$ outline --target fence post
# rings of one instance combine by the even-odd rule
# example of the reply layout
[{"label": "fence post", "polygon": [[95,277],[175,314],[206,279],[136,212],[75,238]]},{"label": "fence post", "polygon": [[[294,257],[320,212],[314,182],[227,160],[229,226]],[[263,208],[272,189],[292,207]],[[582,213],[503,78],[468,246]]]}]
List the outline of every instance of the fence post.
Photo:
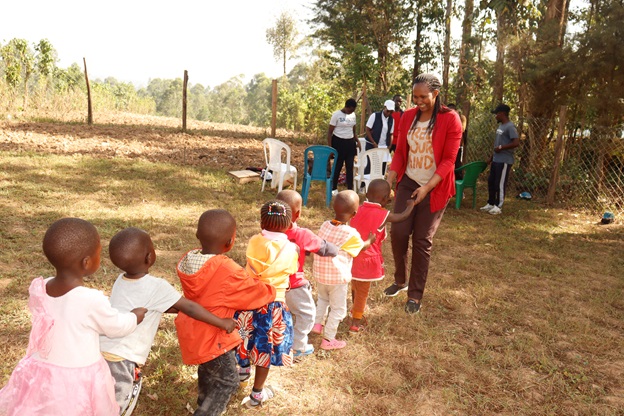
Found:
[{"label": "fence post", "polygon": [[567,106],[561,106],[559,116],[559,120],[553,165],[549,185],[547,196],[547,204],[553,204],[558,180],[560,166],[563,153],[564,141],[564,132],[566,121]]},{"label": "fence post", "polygon": [[83,57],[84,69],[87,90],[88,100],[88,125],[92,125],[94,123],[93,122],[92,100],[90,86],[87,69],[86,58]]},{"label": "fence post", "polygon": [[360,131],[360,135],[364,134],[365,132],[366,116],[366,110],[368,106],[367,91],[367,87],[366,83],[364,83],[362,91],[362,101],[361,110]]},{"label": "fence post", "polygon": [[187,125],[187,95],[188,75],[188,71],[184,70],[183,88],[182,111],[182,131],[186,133]]},{"label": "fence post", "polygon": [[277,92],[278,94],[277,85],[277,80],[275,79],[273,80],[272,81],[272,108],[271,131],[271,137],[274,138],[276,137],[276,129],[277,107]]}]

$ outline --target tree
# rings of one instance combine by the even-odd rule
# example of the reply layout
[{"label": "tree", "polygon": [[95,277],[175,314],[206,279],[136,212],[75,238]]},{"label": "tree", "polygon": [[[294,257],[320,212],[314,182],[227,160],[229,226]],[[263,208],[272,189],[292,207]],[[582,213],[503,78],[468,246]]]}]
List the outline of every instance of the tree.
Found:
[{"label": "tree", "polygon": [[9,41],[5,46],[0,49],[0,53],[5,65],[5,79],[7,83],[11,88],[16,89],[21,83],[24,89],[23,96],[23,108],[27,108],[28,98],[28,83],[34,68],[34,56],[26,40],[15,38]]},{"label": "tree", "polygon": [[451,53],[450,49],[451,39],[451,23],[453,7],[453,0],[447,0],[445,16],[445,39],[444,43],[443,64],[443,77],[442,81],[443,89],[443,102],[448,102],[449,77],[450,61]]},{"label": "tree", "polygon": [[283,64],[283,74],[286,75],[286,63],[288,59],[293,57],[299,46],[297,39],[298,33],[296,26],[297,24],[296,20],[287,12],[283,12],[278,18],[274,27],[267,29],[266,34],[266,41],[273,46],[274,55],[276,60],[282,60]]},{"label": "tree", "polygon": [[36,55],[35,58],[35,67],[39,76],[39,81],[43,86],[44,90],[46,90],[49,79],[53,75],[57,59],[56,51],[52,45],[47,39],[44,39],[39,41],[35,46]]},{"label": "tree", "polygon": [[[366,75],[366,79],[374,79],[373,90],[379,93],[387,93],[393,82],[389,76],[395,72],[393,67],[401,65],[401,54],[406,48],[411,27],[412,8],[410,0],[387,1],[375,0],[317,0],[313,5],[314,16],[311,21],[316,27],[314,37],[320,41],[331,46],[331,53],[335,56],[339,67],[343,68],[342,76],[348,77],[361,70],[363,62],[369,62],[369,58],[375,64],[368,71],[372,73]],[[364,79],[347,79],[343,80],[353,88]],[[358,54],[366,53],[367,57],[353,55]],[[348,69],[349,65],[356,65]]]}]

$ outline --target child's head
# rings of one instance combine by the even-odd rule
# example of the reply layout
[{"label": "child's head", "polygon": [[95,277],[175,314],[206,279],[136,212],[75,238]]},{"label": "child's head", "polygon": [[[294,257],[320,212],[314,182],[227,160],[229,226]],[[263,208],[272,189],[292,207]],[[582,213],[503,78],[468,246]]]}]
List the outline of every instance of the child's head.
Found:
[{"label": "child's head", "polygon": [[110,241],[109,246],[109,255],[112,262],[115,266],[122,270],[128,275],[133,275],[141,273],[147,273],[150,267],[154,264],[156,257],[153,243],[149,235],[144,231],[137,228],[131,227],[123,230],[114,235]]},{"label": "child's head", "polygon": [[346,190],[340,192],[335,196],[333,208],[336,215],[336,219],[343,222],[346,222],[352,218],[357,212],[359,205],[359,198],[357,194],[352,190]]},{"label": "child's head", "polygon": [[46,257],[50,263],[54,266],[57,271],[72,269],[83,276],[89,276],[97,271],[100,265],[101,244],[99,235],[96,228],[90,222],[77,218],[64,218],[53,223],[46,232],[43,241],[43,250]]},{"label": "child's head", "polygon": [[202,246],[202,254],[221,254],[230,251],[234,245],[236,233],[236,221],[232,215],[227,211],[223,209],[212,209],[204,212],[199,218],[196,235]]},{"label": "child's head", "polygon": [[383,207],[389,202],[390,198],[391,189],[389,184],[386,180],[382,179],[376,179],[370,182],[366,195],[368,202],[379,203]]},{"label": "child's head", "polygon": [[292,216],[292,223],[296,222],[299,217],[301,213],[302,207],[302,198],[300,194],[296,191],[292,190],[282,190],[277,194],[276,198],[286,203],[291,208]]},{"label": "child's head", "polygon": [[278,200],[273,200],[265,203],[261,209],[261,227],[263,230],[277,232],[284,232],[290,228],[292,219],[292,212],[290,206],[285,202]]}]

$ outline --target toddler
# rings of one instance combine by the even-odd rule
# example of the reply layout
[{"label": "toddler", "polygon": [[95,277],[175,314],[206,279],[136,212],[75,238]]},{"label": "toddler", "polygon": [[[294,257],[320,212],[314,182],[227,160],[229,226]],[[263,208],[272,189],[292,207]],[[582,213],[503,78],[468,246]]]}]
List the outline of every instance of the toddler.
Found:
[{"label": "toddler", "polygon": [[100,336],[100,348],[115,380],[115,396],[123,414],[130,415],[136,405],[141,386],[141,380],[139,367],[145,364],[158,328],[162,313],[168,312],[173,313],[180,311],[193,318],[222,329],[230,333],[235,327],[236,322],[230,318],[220,318],[207,311],[198,304],[181,296],[177,290],[165,280],[149,274],[149,269],[157,260],[152,240],[146,232],[137,228],[127,228],[114,235],[109,244],[109,255],[113,264],[123,271],[114,283],[110,298],[111,305],[119,311],[128,311],[139,305],[144,305],[148,310],[144,320],[131,334],[121,338],[110,338],[104,335]]},{"label": "toddler", "polygon": [[239,314],[238,321],[243,338],[243,342],[237,352],[240,364],[243,369],[248,368],[251,364],[255,365],[255,375],[252,392],[242,403],[251,408],[259,406],[275,395],[271,386],[264,386],[271,365],[288,366],[292,364],[292,339],[293,335],[292,316],[285,302],[285,295],[289,285],[289,276],[298,270],[298,247],[289,241],[285,233],[291,226],[292,215],[290,207],[285,202],[274,200],[264,204],[261,209],[261,233],[250,238],[247,250],[247,272],[258,280],[274,286],[276,290],[275,300],[253,311],[244,311]]},{"label": "toddler", "polygon": [[360,208],[349,224],[359,232],[362,238],[372,233],[376,236],[375,242],[358,256],[354,258],[352,268],[352,294],[353,304],[351,312],[352,320],[350,327],[350,332],[358,332],[363,330],[362,320],[370,288],[371,282],[383,279],[385,275],[381,246],[386,237],[385,224],[404,221],[410,214],[414,207],[414,200],[408,200],[406,209],[400,214],[390,212],[384,208],[390,200],[391,187],[385,179],[374,179],[370,184],[366,195],[367,199]]},{"label": "toddler", "polygon": [[32,314],[32,326],[26,356],[18,363],[7,384],[0,392],[0,415],[50,415],[77,416],[88,415],[109,416],[119,414],[119,407],[115,401],[114,380],[99,349],[99,335],[103,334],[112,338],[124,336],[132,332],[143,319],[146,312],[145,308],[136,308],[126,313],[122,313],[113,308],[102,292],[84,287],[84,279],[97,271],[100,265],[101,243],[97,230],[90,222],[76,218],[64,218],[53,223],[46,232],[43,241],[44,254],[56,271],[55,276],[45,279],[39,277],[32,281],[29,290],[29,308]]},{"label": "toddler", "polygon": [[324,240],[317,236],[310,229],[298,227],[296,222],[301,213],[302,205],[302,196],[294,190],[283,190],[277,194],[277,199],[286,202],[292,210],[292,222],[290,227],[285,233],[290,241],[296,244],[300,251],[298,271],[289,277],[290,288],[286,293],[286,302],[294,319],[293,330],[293,356],[296,358],[305,356],[314,353],[314,347],[308,343],[308,335],[312,329],[316,310],[311,288],[310,282],[305,279],[303,270],[305,261],[305,253],[311,252],[321,256],[328,256],[335,257],[338,253],[338,249],[335,245]]},{"label": "toddler", "polygon": [[[335,338],[339,323],[346,316],[347,306],[347,295],[348,285],[351,280],[351,270],[353,259],[363,250],[369,247],[375,240],[376,236],[372,233],[364,242],[357,230],[347,224],[357,212],[359,204],[359,197],[354,191],[348,190],[337,193],[334,202],[335,219],[322,223],[318,236],[325,239],[339,247],[339,254],[333,258],[314,255],[313,268],[313,275],[317,282],[318,301],[314,326],[312,332],[324,335],[320,348],[326,350],[340,349],[346,347],[346,342]],[[324,327],[323,321],[327,315]]]},{"label": "toddler", "polygon": [[[236,232],[236,221],[228,211],[214,208],[203,213],[198,222],[196,235],[203,248],[189,251],[178,263],[177,272],[181,282],[185,297],[196,302],[217,316],[223,318],[233,318],[237,310],[257,308],[275,299],[275,288],[250,277],[244,269],[224,254],[230,251],[234,245]],[[231,397],[239,387],[239,377],[235,355],[235,349],[242,342],[238,332],[228,333],[216,327],[194,319],[183,313],[179,313],[175,321],[183,362],[188,365],[198,365],[198,407],[194,413],[195,416],[217,416],[223,414]]]}]

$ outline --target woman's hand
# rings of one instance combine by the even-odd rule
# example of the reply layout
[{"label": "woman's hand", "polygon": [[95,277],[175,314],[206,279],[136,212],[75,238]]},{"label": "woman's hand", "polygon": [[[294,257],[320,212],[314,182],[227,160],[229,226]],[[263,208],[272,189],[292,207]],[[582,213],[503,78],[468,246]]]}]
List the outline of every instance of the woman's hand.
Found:
[{"label": "woman's hand", "polygon": [[417,188],[411,195],[411,197],[414,201],[414,205],[417,205],[425,199],[425,198],[431,190],[427,185]]}]

